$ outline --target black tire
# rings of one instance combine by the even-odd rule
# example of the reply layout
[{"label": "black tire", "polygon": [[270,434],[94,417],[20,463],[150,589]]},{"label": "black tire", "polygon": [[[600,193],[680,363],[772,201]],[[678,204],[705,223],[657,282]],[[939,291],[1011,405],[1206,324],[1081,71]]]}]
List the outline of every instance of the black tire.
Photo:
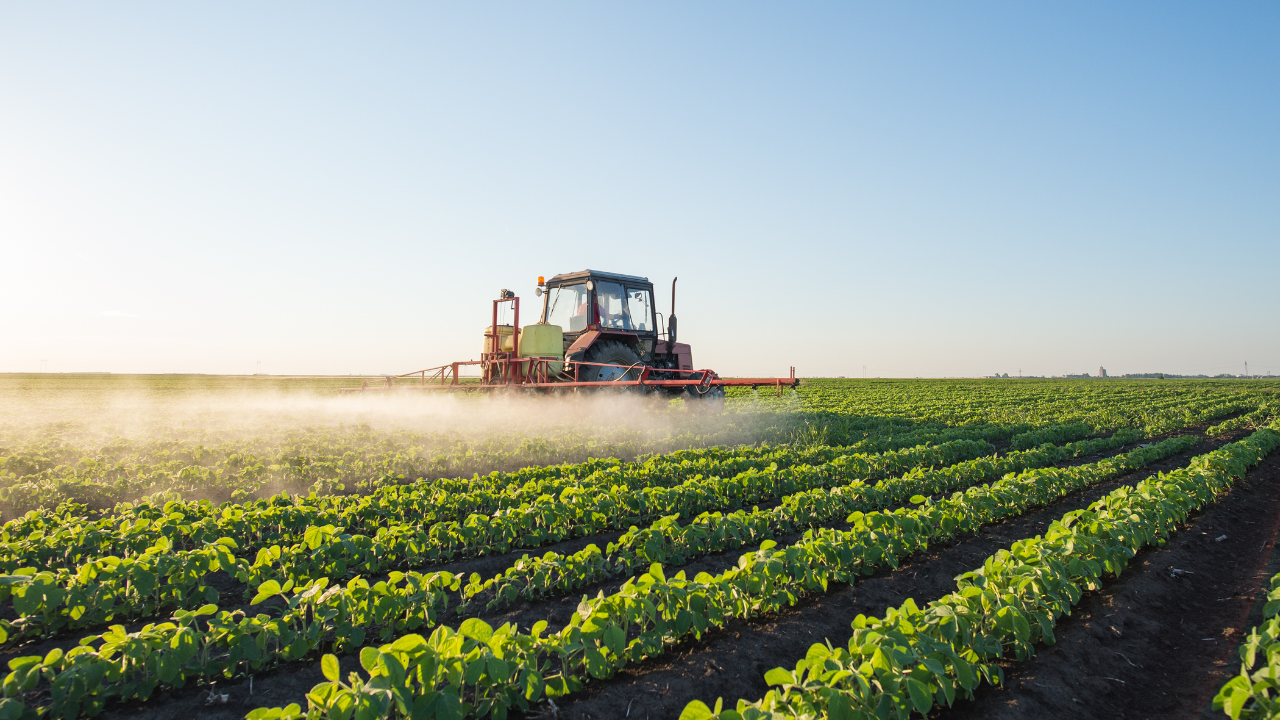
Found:
[{"label": "black tire", "polygon": [[690,385],[686,387],[685,401],[690,409],[700,412],[721,412],[725,404],[726,393],[724,386],[708,386],[703,393],[697,386]]},{"label": "black tire", "polygon": [[606,363],[626,366],[630,369],[584,365],[579,374],[579,380],[586,382],[594,382],[614,380],[638,380],[642,371],[642,363],[637,353],[627,345],[614,341],[605,341],[592,346],[587,354],[586,361],[596,363]]}]

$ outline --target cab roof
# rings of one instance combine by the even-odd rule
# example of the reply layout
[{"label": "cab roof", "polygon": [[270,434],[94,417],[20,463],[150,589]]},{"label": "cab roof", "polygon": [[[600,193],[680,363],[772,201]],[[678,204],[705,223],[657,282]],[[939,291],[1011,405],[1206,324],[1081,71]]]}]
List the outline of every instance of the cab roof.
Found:
[{"label": "cab roof", "polygon": [[591,277],[625,282],[651,284],[647,277],[636,276],[598,271],[588,269],[581,271],[556,275],[548,280],[548,285],[566,283]]}]

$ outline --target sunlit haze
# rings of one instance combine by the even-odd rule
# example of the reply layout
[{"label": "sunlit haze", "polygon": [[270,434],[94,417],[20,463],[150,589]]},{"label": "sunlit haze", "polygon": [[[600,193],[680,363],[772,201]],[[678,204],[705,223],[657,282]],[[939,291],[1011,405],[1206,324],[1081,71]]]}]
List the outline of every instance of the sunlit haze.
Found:
[{"label": "sunlit haze", "polygon": [[477,357],[492,298],[508,287],[533,304],[536,277],[590,268],[649,277],[666,314],[672,277],[679,276],[677,312],[695,364],[724,374],[880,377],[1166,372],[1280,374],[1280,323],[1276,299],[1280,232],[1280,5],[1273,3],[876,4],[678,3],[611,4],[7,3],[0,8],[0,372],[387,374]]}]

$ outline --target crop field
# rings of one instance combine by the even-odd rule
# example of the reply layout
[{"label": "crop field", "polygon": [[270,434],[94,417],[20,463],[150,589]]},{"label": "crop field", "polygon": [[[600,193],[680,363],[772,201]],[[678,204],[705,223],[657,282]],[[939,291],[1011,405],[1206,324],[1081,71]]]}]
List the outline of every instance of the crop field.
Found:
[{"label": "crop field", "polygon": [[547,398],[512,396],[339,396],[344,378],[0,376],[0,654],[6,664],[0,720],[44,717],[461,718],[658,719],[1280,716],[1280,445],[1280,381],[810,380],[783,395],[731,389],[723,414],[630,395]]}]

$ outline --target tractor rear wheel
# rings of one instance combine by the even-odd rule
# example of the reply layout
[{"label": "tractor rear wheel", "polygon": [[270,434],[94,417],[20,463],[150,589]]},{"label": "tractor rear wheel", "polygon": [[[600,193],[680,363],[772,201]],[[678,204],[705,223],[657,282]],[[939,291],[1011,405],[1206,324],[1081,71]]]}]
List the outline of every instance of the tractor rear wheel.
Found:
[{"label": "tractor rear wheel", "polygon": [[642,363],[636,352],[625,344],[614,341],[607,341],[593,345],[587,355],[586,362],[605,363],[628,367],[604,367],[593,365],[583,366],[578,378],[585,382],[596,382],[620,380],[633,381],[639,379],[642,369]]}]

